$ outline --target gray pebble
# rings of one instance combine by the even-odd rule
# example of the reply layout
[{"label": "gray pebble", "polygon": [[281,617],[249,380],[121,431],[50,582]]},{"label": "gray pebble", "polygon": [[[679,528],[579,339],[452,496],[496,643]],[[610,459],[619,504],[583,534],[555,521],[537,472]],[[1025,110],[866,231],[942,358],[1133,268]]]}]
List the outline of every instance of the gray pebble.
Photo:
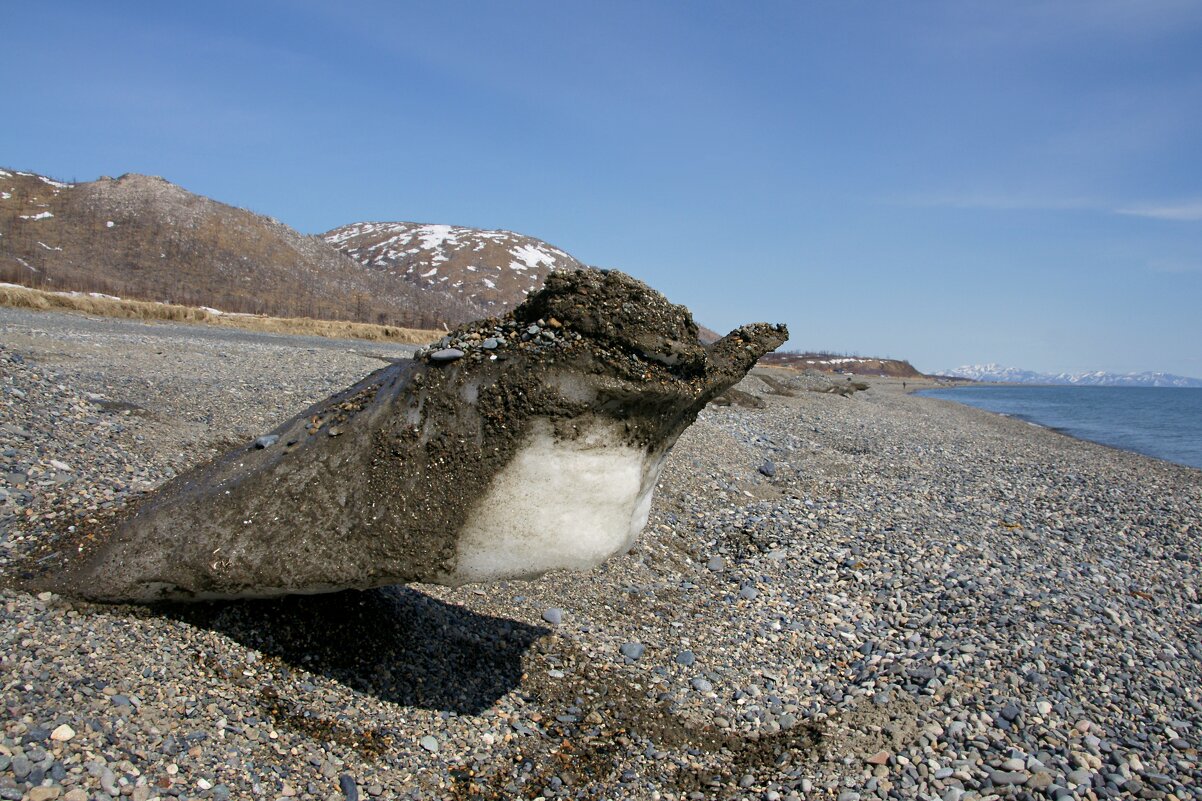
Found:
[{"label": "gray pebble", "polygon": [[119,789],[116,775],[110,768],[104,767],[101,772],[99,782],[100,780],[101,789],[110,796],[115,796],[119,795]]},{"label": "gray pebble", "polygon": [[1019,785],[1027,783],[1028,775],[1024,772],[991,770],[989,773],[990,780],[996,785]]},{"label": "gray pebble", "polygon": [[429,360],[437,362],[447,362],[457,360],[463,357],[465,354],[463,350],[456,348],[444,348],[430,353]]},{"label": "gray pebble", "polygon": [[11,771],[18,780],[23,780],[29,775],[33,768],[31,761],[24,756],[19,756],[12,759],[10,767]]},{"label": "gray pebble", "polygon": [[543,620],[552,625],[558,625],[562,623],[564,612],[563,608],[551,607],[544,610],[542,615]]},{"label": "gray pebble", "polygon": [[620,646],[620,651],[623,656],[632,660],[637,660],[645,653],[645,644],[634,642],[626,642]]}]

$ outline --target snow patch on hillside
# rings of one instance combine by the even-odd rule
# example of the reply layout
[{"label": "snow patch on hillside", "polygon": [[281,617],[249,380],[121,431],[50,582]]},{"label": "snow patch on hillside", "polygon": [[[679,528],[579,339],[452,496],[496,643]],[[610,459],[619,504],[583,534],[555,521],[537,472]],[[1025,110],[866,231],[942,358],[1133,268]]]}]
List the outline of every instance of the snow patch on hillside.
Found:
[{"label": "snow patch on hillside", "polygon": [[567,253],[530,237],[506,230],[484,230],[450,225],[401,222],[363,222],[349,225],[327,233],[323,238],[360,263],[396,274],[403,274],[423,288],[445,287],[490,309],[511,304],[539,286],[549,271],[578,268],[582,265]]}]

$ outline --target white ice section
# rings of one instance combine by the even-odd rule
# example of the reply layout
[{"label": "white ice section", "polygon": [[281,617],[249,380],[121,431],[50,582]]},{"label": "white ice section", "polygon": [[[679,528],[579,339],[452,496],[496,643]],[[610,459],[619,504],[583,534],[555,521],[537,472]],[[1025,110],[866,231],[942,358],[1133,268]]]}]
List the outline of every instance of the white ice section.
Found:
[{"label": "white ice section", "polygon": [[54,215],[48,211],[40,212],[34,215],[20,215],[20,219],[31,220],[39,220],[53,217]]},{"label": "white ice section", "polygon": [[532,434],[476,506],[458,539],[456,572],[445,579],[448,584],[536,577],[552,569],[587,569],[629,549],[646,524],[655,487],[664,461],[664,454],[652,454],[625,443],[619,424],[597,425],[574,440],[556,440],[549,421],[536,421]]}]

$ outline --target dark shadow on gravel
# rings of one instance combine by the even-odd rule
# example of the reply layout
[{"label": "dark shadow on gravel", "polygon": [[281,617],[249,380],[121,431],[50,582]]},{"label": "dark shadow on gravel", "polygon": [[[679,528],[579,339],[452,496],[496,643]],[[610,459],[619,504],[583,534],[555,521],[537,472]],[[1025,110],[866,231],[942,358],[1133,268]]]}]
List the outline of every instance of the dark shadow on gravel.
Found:
[{"label": "dark shadow on gravel", "polygon": [[550,630],[510,620],[482,615],[439,601],[409,587],[387,587],[378,589],[262,600],[156,605],[155,610],[166,617],[211,630],[279,660],[284,666],[321,674],[353,689],[392,703],[460,714],[479,714],[520,683],[525,650]]}]

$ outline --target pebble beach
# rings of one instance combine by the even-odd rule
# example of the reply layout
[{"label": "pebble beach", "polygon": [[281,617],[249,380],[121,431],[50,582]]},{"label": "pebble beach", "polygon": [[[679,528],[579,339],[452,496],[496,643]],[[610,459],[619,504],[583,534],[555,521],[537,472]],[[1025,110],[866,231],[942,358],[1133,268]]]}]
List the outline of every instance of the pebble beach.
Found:
[{"label": "pebble beach", "polygon": [[665,469],[647,528],[633,551],[592,571],[455,589],[417,585],[260,601],[142,606],[97,605],[22,589],[16,566],[57,526],[119,506],[197,464],[254,439],[294,413],[414,350],[410,347],[0,309],[0,799],[90,801],[173,799],[797,799],[1202,799],[1202,471],[1069,438],[1024,422],[905,392],[899,379],[865,379],[869,388],[846,396],[827,391],[847,379],[757,368],[727,405],[710,405],[680,440]]}]

